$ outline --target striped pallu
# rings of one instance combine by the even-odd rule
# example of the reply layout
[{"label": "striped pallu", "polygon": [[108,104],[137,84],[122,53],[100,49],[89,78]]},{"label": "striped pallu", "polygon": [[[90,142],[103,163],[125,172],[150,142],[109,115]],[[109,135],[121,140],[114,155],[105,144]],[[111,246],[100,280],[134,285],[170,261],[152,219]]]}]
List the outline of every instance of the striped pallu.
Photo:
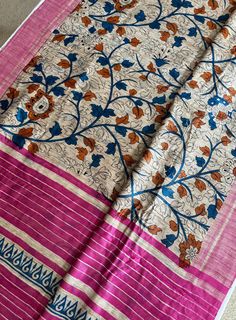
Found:
[{"label": "striped pallu", "polygon": [[179,319],[183,320],[214,319],[236,276],[235,220],[235,118],[234,99],[236,91],[233,75],[235,64],[235,36],[234,1],[157,0],[143,1],[131,0],[83,1],[46,0],[32,15],[0,53],[0,111],[0,185],[0,262],[1,278],[0,319],[64,319],[68,320],[123,319]]}]

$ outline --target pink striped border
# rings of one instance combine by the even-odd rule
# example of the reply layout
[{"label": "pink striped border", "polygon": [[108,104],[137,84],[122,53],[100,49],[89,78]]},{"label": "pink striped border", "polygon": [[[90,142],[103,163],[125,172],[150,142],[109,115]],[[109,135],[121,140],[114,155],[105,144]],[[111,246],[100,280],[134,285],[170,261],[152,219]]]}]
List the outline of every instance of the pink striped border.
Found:
[{"label": "pink striped border", "polygon": [[16,78],[25,66],[34,56],[50,35],[50,34],[66,17],[75,7],[76,5],[80,3],[80,0],[45,0],[30,16],[5,47],[0,52],[0,98]]},{"label": "pink striped border", "polygon": [[[44,194],[43,182],[48,186],[47,193],[49,198],[54,195],[52,188],[55,188],[55,200],[59,195],[60,201],[60,206],[66,206],[68,199],[72,206],[70,212],[68,207],[68,220],[72,217],[73,209],[78,213],[77,220],[84,228],[83,233],[78,232],[79,236],[76,246],[88,243],[81,256],[77,251],[80,257],[70,270],[61,285],[63,289],[85,301],[92,310],[103,316],[106,311],[95,303],[84,293],[66,281],[71,276],[77,279],[95,291],[103,299],[125,314],[130,320],[137,319],[137,313],[142,318],[154,319],[157,312],[162,320],[167,319],[175,319],[196,320],[196,315],[203,320],[213,320],[219,306],[221,298],[210,294],[198,286],[197,278],[193,281],[181,278],[162,263],[158,257],[154,257],[123,233],[103,220],[101,211],[97,209],[87,212],[78,210],[74,206],[78,199],[76,195],[63,191],[63,187],[54,183],[48,178],[40,179],[40,173],[27,167],[12,156],[1,151],[2,159],[8,158],[13,164],[2,163],[2,168],[6,167],[6,179],[16,173],[17,177],[13,180],[17,189],[13,192],[18,193],[18,185],[24,177],[25,185],[31,184],[27,189],[37,197],[36,185]],[[37,217],[27,219],[27,225],[38,223],[34,219],[41,221],[42,227],[46,230],[47,226],[53,229],[53,223],[57,221],[63,213],[54,201],[49,211],[55,215],[45,226],[45,217],[49,214],[47,210],[46,195],[32,207],[30,193],[28,199],[24,204],[18,207],[19,210],[28,204],[30,210],[38,209]],[[157,243],[153,237],[149,235],[127,219],[120,223],[128,226],[142,238],[155,247]],[[60,221],[66,225],[60,225],[64,231],[60,233],[60,237],[65,237],[65,241],[57,244],[63,246],[69,244],[67,237],[67,231],[66,220]],[[210,275],[204,274],[204,280],[218,287],[221,282],[216,280]],[[89,236],[88,231],[94,230],[89,242],[79,238]],[[4,186],[3,193],[8,191],[7,182],[4,177]],[[15,148],[19,152],[29,156],[28,151]],[[3,142],[12,147],[12,142],[4,138]],[[52,240],[57,241],[58,232],[55,228],[55,234]],[[162,248],[164,254],[168,250],[158,244],[158,249]],[[38,208],[38,203],[44,207],[44,212]],[[113,210],[111,214],[118,219],[117,213]],[[227,289],[223,287],[219,289],[225,294]],[[54,268],[51,262],[45,260],[45,264],[49,264]],[[70,258],[61,253],[59,254],[66,259]],[[128,308],[132,302],[134,310]],[[103,279],[105,273],[108,280]],[[17,243],[19,239],[13,238]],[[83,200],[80,205],[85,205]],[[44,160],[40,159],[43,165]]]},{"label": "pink striped border", "polygon": [[[85,184],[70,174],[59,168],[54,165],[46,160],[39,157],[39,156],[30,154],[26,149],[20,149],[15,145],[7,138],[4,135],[0,134],[0,141],[9,146],[23,155],[27,157],[57,174],[61,176],[73,184],[86,192],[90,195],[99,200],[103,203],[109,206],[112,203],[108,200],[101,194]],[[211,228],[209,232],[209,236],[205,242],[200,255],[198,256],[204,261],[208,251],[212,246],[212,241],[219,232],[219,227],[222,228],[222,221],[224,221],[227,216],[228,212],[236,198],[235,191],[232,191],[230,195],[227,198],[219,214],[220,218],[217,219]],[[224,281],[217,281],[219,275],[216,271],[216,274],[212,273],[212,271],[208,272],[206,268],[201,267],[202,271],[201,273],[199,266],[195,263],[194,265],[186,269],[186,271],[200,279],[205,280],[211,284],[217,289],[224,294],[226,294],[231,284],[235,277],[231,277],[234,278],[228,282],[224,284]],[[121,222],[128,226],[140,236],[147,241],[156,248],[177,264],[178,264],[178,257],[174,253],[167,249],[161,244],[157,242],[154,238],[144,232],[140,227],[126,219]],[[120,220],[118,213],[114,210],[109,213],[116,219]],[[233,189],[236,189],[235,185]],[[231,227],[232,229],[233,225],[232,223]],[[224,259],[219,260],[223,261]]]},{"label": "pink striped border", "polygon": [[[30,159],[52,171],[61,176],[89,194],[102,202],[107,205],[112,204],[99,193],[82,182],[80,181],[70,174],[57,167],[46,160],[39,157],[40,156],[30,154],[26,149],[20,149],[10,140],[4,136],[5,135],[0,134],[0,141],[9,146],[26,157]],[[118,214],[115,210],[111,210],[109,214],[110,214],[116,219],[120,221],[127,226],[131,228],[131,230],[141,237],[159,251],[161,252],[178,265],[179,260],[177,256],[171,251],[158,242],[151,236],[145,232],[136,224],[132,222],[128,219],[121,219]],[[214,274],[207,273],[203,270],[201,271],[199,267],[194,265],[186,269],[188,273],[197,278],[207,282],[219,291],[226,295],[229,287],[223,284],[223,282],[217,280],[218,274],[216,278]],[[232,203],[232,196],[231,199],[227,198],[226,202]]]},{"label": "pink striped border", "polygon": [[0,133],[0,141],[13,149],[17,151],[26,157],[35,162],[50,170],[58,175],[62,177],[77,187],[81,189],[91,196],[95,198],[104,204],[108,206],[112,205],[110,201],[103,196],[103,195],[76,178],[71,174],[61,169],[53,164],[42,158],[34,154],[34,156],[25,149],[19,149],[19,147],[15,145],[12,141]]},{"label": "pink striped border", "polygon": [[[18,297],[24,297],[23,301],[29,303],[30,305],[41,313],[44,309],[46,304],[48,303],[48,299],[37,291],[31,286],[16,276],[11,272],[2,264],[0,265],[1,275],[1,284],[4,288],[5,286],[4,294],[5,296],[5,292],[8,288],[9,292],[13,292],[17,294]],[[11,284],[11,287],[8,287],[9,283]],[[27,295],[27,301],[24,300]],[[12,318],[8,318],[11,319],[15,319],[14,317]],[[14,286],[14,290],[10,290],[13,288]],[[18,292],[20,293],[18,295],[17,292]],[[2,310],[1,308],[0,306],[0,310]]]},{"label": "pink striped border", "polygon": [[39,252],[32,247],[30,246],[21,239],[19,237],[0,226],[0,234],[22,247],[22,249],[28,252],[37,259],[41,261],[42,263],[50,268],[56,272],[62,277],[65,275],[65,270],[64,270],[59,266],[55,263],[50,260],[50,259]]},{"label": "pink striped border", "polygon": [[[138,235],[163,254],[178,265],[179,263],[179,258],[175,253],[168,249],[154,238],[147,233],[142,230],[138,225],[128,219],[123,219],[119,217],[118,213],[114,210],[113,209],[110,213],[114,218],[120,221],[127,226]],[[185,269],[185,270],[192,275],[202,280],[206,281],[212,286],[225,295],[228,291],[228,287],[226,287],[223,283],[218,281],[217,279],[212,276],[211,276],[206,273],[200,271],[198,267],[191,266]]]},{"label": "pink striped border", "polygon": [[[99,200],[103,203],[109,206],[111,202],[105,198],[99,193],[76,178],[70,174],[57,167],[48,161],[30,153],[25,149],[20,149],[10,140],[4,136],[5,135],[0,134],[0,141],[9,146],[23,155],[57,174],[61,176],[73,184],[86,192],[90,195]],[[116,211],[113,210],[109,212],[114,218],[118,220],[122,220],[122,223],[129,227],[140,236],[178,265],[179,260],[178,256],[158,242],[151,236],[145,232],[136,224],[127,219],[121,219]],[[208,282],[214,287],[224,294],[228,292],[229,287],[223,284],[223,282],[217,281],[218,276],[211,275],[206,272],[201,272],[196,264],[186,269],[186,271],[200,279],[205,280]],[[232,196],[228,196],[222,209],[219,215],[227,215],[227,208],[232,202],[233,194]],[[219,228],[218,224],[221,225],[222,221],[219,224],[215,223],[211,229],[210,229],[209,233],[214,234],[210,237],[212,238]],[[203,247],[202,252],[205,248],[205,252],[199,255],[201,256],[205,256],[208,249]],[[206,246],[211,246],[211,240],[208,240],[209,244]]]},{"label": "pink striped border", "polygon": [[235,244],[236,230],[236,184],[235,182],[229,194],[222,207],[215,222],[208,232],[206,240],[203,242],[203,246],[201,250],[199,255],[194,264],[197,268],[203,271],[207,274],[211,276],[215,277],[229,289],[232,285],[236,277],[236,248]]},{"label": "pink striped border", "polygon": [[[91,211],[81,210],[77,208],[79,197],[65,190],[63,191],[61,186],[46,177],[40,177],[42,174],[26,166],[10,155],[1,151],[2,184],[1,193],[7,195],[10,201],[6,201],[1,211],[5,220],[10,222],[15,226],[23,230],[46,247],[52,250],[68,262],[75,253],[76,262],[64,278],[61,288],[79,297],[94,311],[107,319],[113,319],[105,314],[106,310],[95,302],[82,289],[68,283],[71,276],[79,280],[87,287],[93,289],[99,297],[127,316],[129,320],[156,319],[155,314],[159,314],[159,319],[164,320],[168,319],[175,320],[196,320],[196,313],[201,320],[213,320],[220,303],[217,299],[200,288],[190,281],[181,278],[167,267],[157,258],[148,253],[126,235],[103,220],[103,212],[95,208]],[[32,233],[30,226],[38,229],[39,221],[41,233],[47,235],[46,239]],[[22,204],[19,201],[18,192],[21,192],[20,186],[27,191],[27,198],[22,192]],[[49,213],[46,200],[53,195],[53,199]],[[70,205],[72,210],[64,209],[68,196],[71,200]],[[73,212],[77,214],[77,222],[72,221]],[[35,196],[36,201],[32,202],[31,192]],[[67,212],[66,217],[61,220],[63,212]],[[38,197],[38,192],[41,192],[41,201]],[[13,219],[18,216],[21,221]],[[66,223],[71,221],[71,227]],[[48,243],[48,237],[53,243]],[[79,225],[84,226],[81,231]],[[61,251],[67,248],[66,253]],[[59,234],[61,239],[57,242]],[[84,207],[84,201],[80,204]],[[48,186],[45,191],[44,185]],[[45,259],[44,263],[49,264]],[[5,201],[3,196],[1,201]],[[13,240],[18,242],[18,238]],[[50,261],[50,266],[54,267]],[[60,224],[56,223],[60,220]]]},{"label": "pink striped border", "polygon": [[[56,173],[64,178],[69,181],[76,186],[85,191],[90,195],[99,200],[106,205],[110,205],[111,203],[99,193],[82,182],[80,181],[70,174],[64,171],[47,161],[39,157],[40,156],[30,154],[26,149],[20,149],[15,145],[7,138],[4,135],[0,134],[0,141],[9,146],[23,155],[29,158],[39,164]],[[122,219],[122,223],[129,227],[140,236],[158,250],[167,256],[167,257],[178,265],[179,260],[177,256],[171,251],[158,242],[152,237],[145,232],[138,226],[134,223],[127,219]],[[195,265],[186,269],[187,272],[201,280],[206,281],[210,284],[215,288],[224,294],[228,293],[228,286],[224,285],[224,282],[218,281],[218,275],[210,274],[204,270],[200,271],[198,266],[194,264]],[[114,209],[109,213],[116,219],[121,220],[118,214]],[[229,203],[233,202],[229,198]],[[226,201],[228,204],[228,197]]]}]

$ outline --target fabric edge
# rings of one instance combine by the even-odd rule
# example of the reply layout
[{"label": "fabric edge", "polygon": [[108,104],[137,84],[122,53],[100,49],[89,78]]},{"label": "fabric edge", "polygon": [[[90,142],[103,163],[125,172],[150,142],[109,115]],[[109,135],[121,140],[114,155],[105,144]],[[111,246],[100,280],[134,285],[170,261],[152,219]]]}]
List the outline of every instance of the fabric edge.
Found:
[{"label": "fabric edge", "polygon": [[[0,67],[1,71],[0,80],[0,96],[2,96],[7,89],[14,81],[25,65],[30,61],[50,35],[53,29],[63,21],[67,16],[80,2],[80,0],[55,0],[53,1],[45,0],[32,12],[12,38],[2,49],[0,52]],[[63,10],[60,9],[63,5]]]}]

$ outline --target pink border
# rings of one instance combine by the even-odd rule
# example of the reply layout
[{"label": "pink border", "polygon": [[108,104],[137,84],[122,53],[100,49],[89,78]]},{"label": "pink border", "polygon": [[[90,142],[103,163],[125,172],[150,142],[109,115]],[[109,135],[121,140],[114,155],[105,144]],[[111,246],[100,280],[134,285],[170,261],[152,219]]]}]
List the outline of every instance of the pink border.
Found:
[{"label": "pink border", "polygon": [[[204,240],[202,248],[198,257],[190,267],[185,269],[188,273],[201,280],[205,281],[215,288],[225,296],[228,292],[233,283],[236,278],[236,248],[235,244],[236,234],[236,183],[234,183],[215,221],[207,234],[207,238]],[[150,236],[134,223],[127,219],[122,219],[122,223],[131,228],[131,229],[174,262],[178,265],[178,257],[172,252],[163,246],[152,237]],[[111,215],[118,220],[121,220],[116,211],[112,210]],[[219,300],[222,300],[222,296],[218,296]]]},{"label": "pink border", "polygon": [[[125,225],[128,227],[140,237],[142,238],[155,248],[162,253],[177,265],[179,264],[179,258],[175,253],[168,249],[162,244],[160,242],[156,241],[156,239],[148,234],[148,233],[143,231],[136,223],[132,222],[128,219],[124,219],[120,218],[118,214],[115,210],[112,210],[109,212],[112,217],[120,221]],[[191,266],[187,268],[186,267],[185,271],[197,278],[199,278],[199,279],[207,282],[213,287],[224,294],[228,293],[228,289],[221,281],[220,283],[217,279],[210,275],[201,271],[200,271],[198,267]]]},{"label": "pink border", "polygon": [[[234,246],[234,241],[236,226],[235,206],[236,192],[236,188],[233,187],[231,192],[227,198],[217,220],[209,232],[207,242],[203,247],[199,258],[192,267],[185,269],[188,273],[195,277],[196,281],[193,282],[196,287],[198,286],[198,280],[196,279],[202,280],[209,284],[218,291],[221,295],[214,292],[213,297],[217,299],[221,302],[228,291],[236,275],[236,249]],[[91,194],[97,198],[102,196],[94,190],[79,181],[71,175],[56,167],[52,164],[37,156],[30,154],[26,149],[20,149],[16,146],[6,137],[0,134],[0,141],[11,147],[23,155],[29,157],[34,161],[53,171],[69,180],[76,185]],[[123,224],[130,227],[138,236],[144,239],[157,249],[169,257],[173,261],[177,263],[177,257],[139,227],[128,219],[121,220]],[[110,214],[119,221],[121,219],[115,210],[111,210]],[[230,261],[232,257],[234,261]],[[232,245],[229,244],[231,240]]]},{"label": "pink border", "polygon": [[[78,240],[73,250],[78,249],[86,242],[86,234],[89,238],[93,229],[92,242],[86,247],[85,254],[79,255],[79,259],[72,269],[76,270],[79,264],[82,273],[86,268],[86,274],[79,279],[89,286],[94,285],[94,279],[106,269],[111,275],[110,262],[115,275],[109,278],[109,291],[106,286],[102,289],[103,295],[102,297],[124,313],[126,309],[127,297],[134,294],[139,306],[133,301],[135,309],[142,304],[143,294],[149,292],[154,299],[147,301],[147,308],[150,312],[154,312],[154,308],[160,312],[172,315],[173,319],[180,319],[178,314],[182,313],[185,320],[195,320],[196,314],[202,315],[201,319],[213,319],[212,315],[216,313],[220,303],[218,299],[208,294],[189,281],[184,280],[167,267],[157,258],[148,253],[126,235],[114,227],[103,221],[104,212],[92,208],[88,213],[75,207],[75,203],[82,201],[77,196],[69,195],[69,191],[58,185],[45,176],[42,180],[41,173],[29,168],[7,153],[0,151],[2,161],[1,165],[3,174],[8,162],[9,166],[4,185],[11,187],[11,182],[8,186],[7,181],[14,181],[16,189],[25,180],[25,188],[35,195],[40,201],[42,209],[37,204],[32,208],[33,201],[25,199],[22,203],[17,201],[17,208],[21,210],[28,206],[27,221],[24,225],[24,219],[19,223],[20,214],[16,214],[16,220],[11,217],[15,216],[13,207],[3,210],[3,218],[10,222],[30,235],[50,250],[52,250],[51,244],[36,235],[29,229],[33,220],[29,216],[33,209],[37,210],[36,219],[38,213],[41,225],[49,229],[56,225],[59,220],[49,217],[57,216],[57,206],[64,211],[60,204],[64,204],[70,198],[73,202],[67,204],[67,208],[74,209],[68,215],[69,219],[76,217],[77,222],[74,226],[74,230],[65,226],[65,232],[73,238],[77,235]],[[66,260],[70,261],[58,248],[67,249],[52,238],[54,252]],[[45,213],[45,209],[49,202],[47,197],[53,197],[57,204],[52,201],[53,210]],[[63,222],[59,222],[60,228],[56,228],[54,232],[55,236],[65,239],[59,230],[63,227]],[[188,302],[189,318],[185,318],[185,308],[183,303],[178,304],[180,300]],[[140,274],[144,276],[155,285],[147,289],[145,280],[140,278]],[[86,228],[80,236],[74,232],[79,224]],[[118,296],[120,301],[118,305],[116,299],[104,296],[106,291]],[[132,291],[136,284],[141,284],[145,291]],[[120,262],[112,258],[119,257],[127,268],[120,267]],[[127,257],[131,257],[130,266],[126,264]],[[146,319],[153,319],[145,316],[142,309],[142,317]],[[121,296],[120,288],[126,294]],[[88,208],[90,204],[80,204]],[[155,299],[156,293],[158,297],[158,305]],[[92,282],[86,282],[92,276]],[[33,229],[38,229],[38,223]],[[101,224],[102,228],[95,230]],[[41,234],[45,234],[44,227]],[[41,195],[40,190],[46,193]],[[13,172],[18,176],[14,178]],[[60,192],[59,198],[56,191]],[[174,307],[176,312],[172,314]],[[36,184],[38,189],[34,189]],[[88,215],[88,219],[83,219]],[[66,196],[64,199],[62,194]]]},{"label": "pink border", "polygon": [[[219,216],[211,228],[205,241],[199,257],[191,267],[185,269],[187,272],[198,279],[205,281],[225,295],[233,282],[236,275],[236,260],[232,267],[229,262],[232,253],[227,251],[227,243],[224,243],[223,250],[221,250],[221,242],[225,242],[225,239],[229,240],[227,236],[222,239],[219,239],[219,244],[213,244],[213,240],[219,233],[221,229],[226,233],[230,233],[232,237],[232,246],[233,244],[233,237],[236,233],[236,217],[234,218],[235,224],[234,226],[228,216],[228,225],[225,227],[225,221],[228,215],[229,209],[232,208],[236,198],[236,189],[234,185],[231,192],[227,198],[219,214]],[[26,149],[20,149],[10,140],[0,133],[0,141],[39,164],[61,176],[79,188],[83,190],[106,205],[110,206],[111,202],[108,200],[100,193],[80,181],[72,175],[59,168],[46,160],[39,157],[39,156],[30,154]],[[128,227],[158,250],[167,256],[167,257],[178,265],[179,259],[175,254],[158,242],[151,236],[142,230],[139,226],[127,219],[121,219],[116,211],[113,209],[108,213]],[[210,256],[214,256],[216,250],[221,257],[220,264],[217,260],[217,270],[212,268],[212,264],[216,263],[214,257],[211,257],[212,261],[211,266],[208,264],[210,263],[209,258],[206,265],[205,259],[208,255],[208,251],[212,249],[213,245],[215,246],[214,252]],[[231,272],[231,277],[226,282],[219,279],[219,268],[221,268],[221,272],[224,276],[225,263],[229,264],[229,268]],[[236,247],[235,250],[235,259],[236,257]],[[225,251],[226,249],[226,257],[225,255]]]},{"label": "pink border", "polygon": [[62,22],[81,0],[45,0],[30,16],[5,47],[0,52],[0,98],[8,88],[14,81],[25,66],[33,57],[48,38],[53,30],[62,23]]},{"label": "pink border", "polygon": [[111,201],[110,201],[103,196],[103,195],[73,176],[73,175],[56,166],[44,159],[34,154],[34,155],[30,153],[25,149],[21,149],[18,147],[10,140],[6,137],[0,133],[0,141],[23,155],[36,163],[37,163],[57,174],[60,177],[62,177],[77,187],[81,189],[91,196],[95,198],[106,205],[109,206],[111,205]]},{"label": "pink border", "polygon": [[216,278],[229,289],[236,278],[236,244],[235,246],[236,238],[236,183],[234,183],[229,194],[222,207],[215,222],[208,232],[206,240],[203,242],[203,246],[197,259],[195,260],[194,265],[200,270],[207,274]]}]

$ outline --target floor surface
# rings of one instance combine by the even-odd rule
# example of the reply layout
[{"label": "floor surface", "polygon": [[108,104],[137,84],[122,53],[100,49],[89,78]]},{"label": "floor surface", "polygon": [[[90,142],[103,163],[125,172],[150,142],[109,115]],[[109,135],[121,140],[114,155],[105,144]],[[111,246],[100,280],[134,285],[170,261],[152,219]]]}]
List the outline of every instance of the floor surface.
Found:
[{"label": "floor surface", "polygon": [[0,0],[0,47],[5,42],[18,27],[28,15],[32,10],[40,1],[41,0]]}]

